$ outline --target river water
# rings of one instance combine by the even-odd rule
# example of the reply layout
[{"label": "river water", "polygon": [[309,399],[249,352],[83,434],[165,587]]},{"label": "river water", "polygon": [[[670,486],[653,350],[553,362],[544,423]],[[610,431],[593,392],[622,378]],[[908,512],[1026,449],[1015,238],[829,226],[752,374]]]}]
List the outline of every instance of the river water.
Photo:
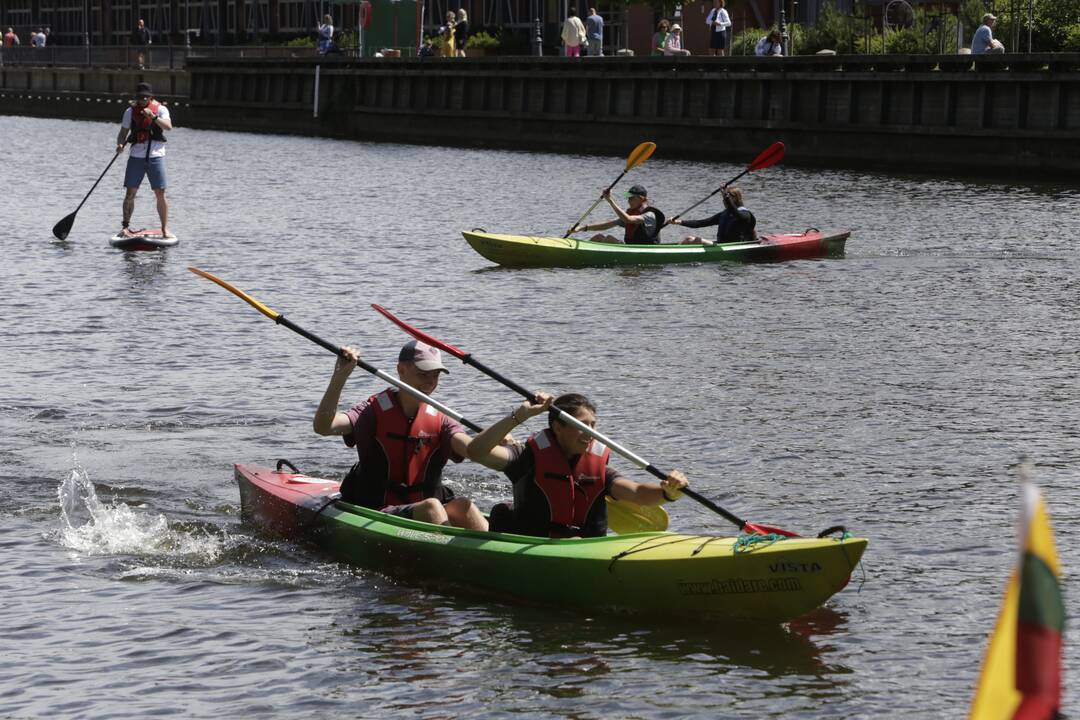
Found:
[{"label": "river water", "polygon": [[[1067,582],[1078,565],[1080,387],[1077,383],[1080,186],[989,184],[975,181],[774,167],[741,183],[764,232],[848,226],[854,230],[845,259],[754,266],[709,265],[618,270],[495,270],[464,243],[459,230],[476,227],[520,233],[561,233],[621,169],[622,159],[403,146],[188,130],[179,116],[168,146],[173,228],[182,244],[166,253],[123,254],[106,245],[120,223],[120,162],[81,210],[67,242],[52,240],[50,227],[74,208],[110,158],[116,125],[0,116],[3,149],[0,371],[0,593],[6,607],[0,663],[0,717],[575,717],[959,717],[965,714],[1015,551],[1019,458],[1029,456],[1053,517],[1072,618],[1079,605]],[[852,584],[823,608],[782,628],[709,625],[670,607],[671,623],[589,616],[464,599],[332,562],[301,545],[275,541],[241,523],[231,464],[287,458],[311,474],[345,472],[352,459],[340,442],[312,434],[311,419],[334,358],[186,269],[191,264],[218,274],[326,339],[358,346],[371,364],[391,372],[404,334],[367,307],[374,301],[528,385],[556,392],[582,390],[598,402],[601,430],[663,467],[682,467],[698,490],[746,518],[810,533],[839,522],[871,542]],[[645,184],[659,207],[678,211],[737,173],[741,167],[664,160],[662,149],[624,181]],[[518,403],[514,394],[456,362],[437,397],[485,425]],[[486,507],[508,495],[502,477],[467,463],[448,468],[447,480]],[[725,521],[686,499],[670,507],[674,529],[729,534]],[[1066,709],[1076,703],[1077,644],[1066,637]],[[349,402],[367,397],[381,384],[358,370],[345,390]],[[134,225],[155,225],[150,192],[143,187]]]}]

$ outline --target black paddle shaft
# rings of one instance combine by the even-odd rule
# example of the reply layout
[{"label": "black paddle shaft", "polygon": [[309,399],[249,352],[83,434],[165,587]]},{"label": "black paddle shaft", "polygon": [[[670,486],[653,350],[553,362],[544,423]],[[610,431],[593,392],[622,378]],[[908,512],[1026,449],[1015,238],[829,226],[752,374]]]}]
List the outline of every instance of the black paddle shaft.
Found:
[{"label": "black paddle shaft", "polygon": [[78,212],[107,173],[113,164],[123,152],[116,152],[113,157],[75,210],[56,224],[53,229],[53,233],[56,238],[64,241],[69,233]]},{"label": "black paddle shaft", "polygon": [[[278,314],[273,318],[275,322],[287,328],[340,357],[344,357],[344,352],[342,347],[333,344],[288,320],[284,315]],[[360,368],[373,375],[385,378],[386,376],[373,366],[362,360],[358,360],[357,364]],[[482,427],[461,416],[459,419],[462,424],[471,430],[478,433],[482,431]]]}]

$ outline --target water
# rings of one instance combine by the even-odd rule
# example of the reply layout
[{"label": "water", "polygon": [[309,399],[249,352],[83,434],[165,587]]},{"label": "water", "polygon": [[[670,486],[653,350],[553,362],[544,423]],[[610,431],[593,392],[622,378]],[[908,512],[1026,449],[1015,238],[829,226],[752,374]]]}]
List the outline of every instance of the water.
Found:
[{"label": "water", "polygon": [[[120,223],[120,162],[82,209],[67,243],[52,240],[49,229],[76,206],[110,158],[115,125],[0,117],[3,164],[0,369],[0,597],[5,598],[0,713],[6,717],[324,717],[328,716],[493,717],[956,717],[965,713],[1014,552],[1018,458],[1029,455],[1053,516],[1072,617],[1079,604],[1068,588],[1077,553],[1080,392],[1077,387],[1079,186],[991,184],[919,177],[772,167],[741,182],[764,231],[854,227],[846,259],[761,266],[697,266],[617,270],[500,270],[473,253],[459,235],[466,228],[561,234],[621,169],[621,160],[192,131],[181,126],[170,135],[171,227],[182,243],[166,254],[121,254],[106,245]],[[748,519],[811,533],[840,521],[872,543],[853,584],[824,608],[784,628],[714,627],[670,609],[670,625],[499,605],[456,597],[332,562],[303,546],[273,540],[242,524],[230,464],[289,458],[309,473],[343,473],[352,459],[338,441],[313,435],[310,421],[334,358],[186,269],[190,264],[215,273],[328,340],[360,346],[366,361],[391,372],[404,334],[367,307],[376,302],[526,384],[555,392],[583,390],[599,404],[601,430],[660,465],[684,469],[698,490]],[[676,212],[739,172],[740,166],[666,161],[662,149],[627,180],[646,185],[658,206]],[[513,393],[456,363],[437,397],[485,425],[518,403]],[[465,463],[448,469],[448,481],[486,506],[508,495],[501,477]],[[725,521],[685,499],[671,508],[674,528],[729,533]],[[1066,708],[1076,703],[1077,644],[1066,639]],[[379,389],[377,380],[357,371],[344,394],[353,402]],[[137,203],[135,227],[156,223],[147,188]]]}]

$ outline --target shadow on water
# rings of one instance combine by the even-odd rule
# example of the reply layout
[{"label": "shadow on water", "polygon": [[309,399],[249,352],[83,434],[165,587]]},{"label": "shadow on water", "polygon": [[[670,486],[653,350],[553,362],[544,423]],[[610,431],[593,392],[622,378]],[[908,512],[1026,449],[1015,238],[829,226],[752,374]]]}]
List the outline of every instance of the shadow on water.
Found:
[{"label": "shadow on water", "polygon": [[370,608],[355,608],[355,615],[337,618],[336,623],[355,652],[364,656],[378,648],[382,661],[399,669],[427,667],[432,661],[428,646],[392,642],[394,638],[409,634],[419,624],[456,637],[464,651],[487,648],[502,655],[532,657],[538,664],[537,670],[557,686],[562,676],[612,672],[612,666],[643,661],[656,666],[673,665],[702,674],[724,673],[734,668],[749,668],[771,677],[847,675],[852,669],[825,656],[832,648],[828,638],[847,633],[847,614],[825,606],[785,625],[736,621],[725,624],[678,617],[678,609],[661,616],[613,615],[586,615],[570,611],[512,605],[470,605],[467,600],[450,599],[400,586],[385,586],[379,590],[381,608],[396,607],[400,612],[372,612]]},{"label": "shadow on water", "polygon": [[163,270],[167,263],[168,252],[161,250],[147,252],[143,251],[123,251],[124,271],[132,281],[132,285],[143,285],[152,282],[159,273]]}]

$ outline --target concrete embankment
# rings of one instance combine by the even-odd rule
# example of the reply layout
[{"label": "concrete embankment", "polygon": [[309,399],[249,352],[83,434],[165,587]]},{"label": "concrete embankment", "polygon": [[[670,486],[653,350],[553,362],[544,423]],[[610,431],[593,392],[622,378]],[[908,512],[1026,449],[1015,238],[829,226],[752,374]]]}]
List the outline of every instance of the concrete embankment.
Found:
[{"label": "concrete embankment", "polygon": [[569,61],[558,58],[496,58],[459,61],[270,59],[228,60],[191,59],[186,71],[164,72],[6,68],[0,70],[0,113],[116,119],[116,106],[140,78],[153,82],[161,94],[181,106],[177,124],[231,130],[293,133],[381,141],[622,154],[645,138],[657,142],[663,156],[742,161],[778,139],[789,144],[786,162],[919,171],[977,173],[1000,179],[1018,173],[1074,176],[1080,164],[1080,54],[1053,54],[971,59],[963,56],[856,56],[776,58],[597,58]]}]

